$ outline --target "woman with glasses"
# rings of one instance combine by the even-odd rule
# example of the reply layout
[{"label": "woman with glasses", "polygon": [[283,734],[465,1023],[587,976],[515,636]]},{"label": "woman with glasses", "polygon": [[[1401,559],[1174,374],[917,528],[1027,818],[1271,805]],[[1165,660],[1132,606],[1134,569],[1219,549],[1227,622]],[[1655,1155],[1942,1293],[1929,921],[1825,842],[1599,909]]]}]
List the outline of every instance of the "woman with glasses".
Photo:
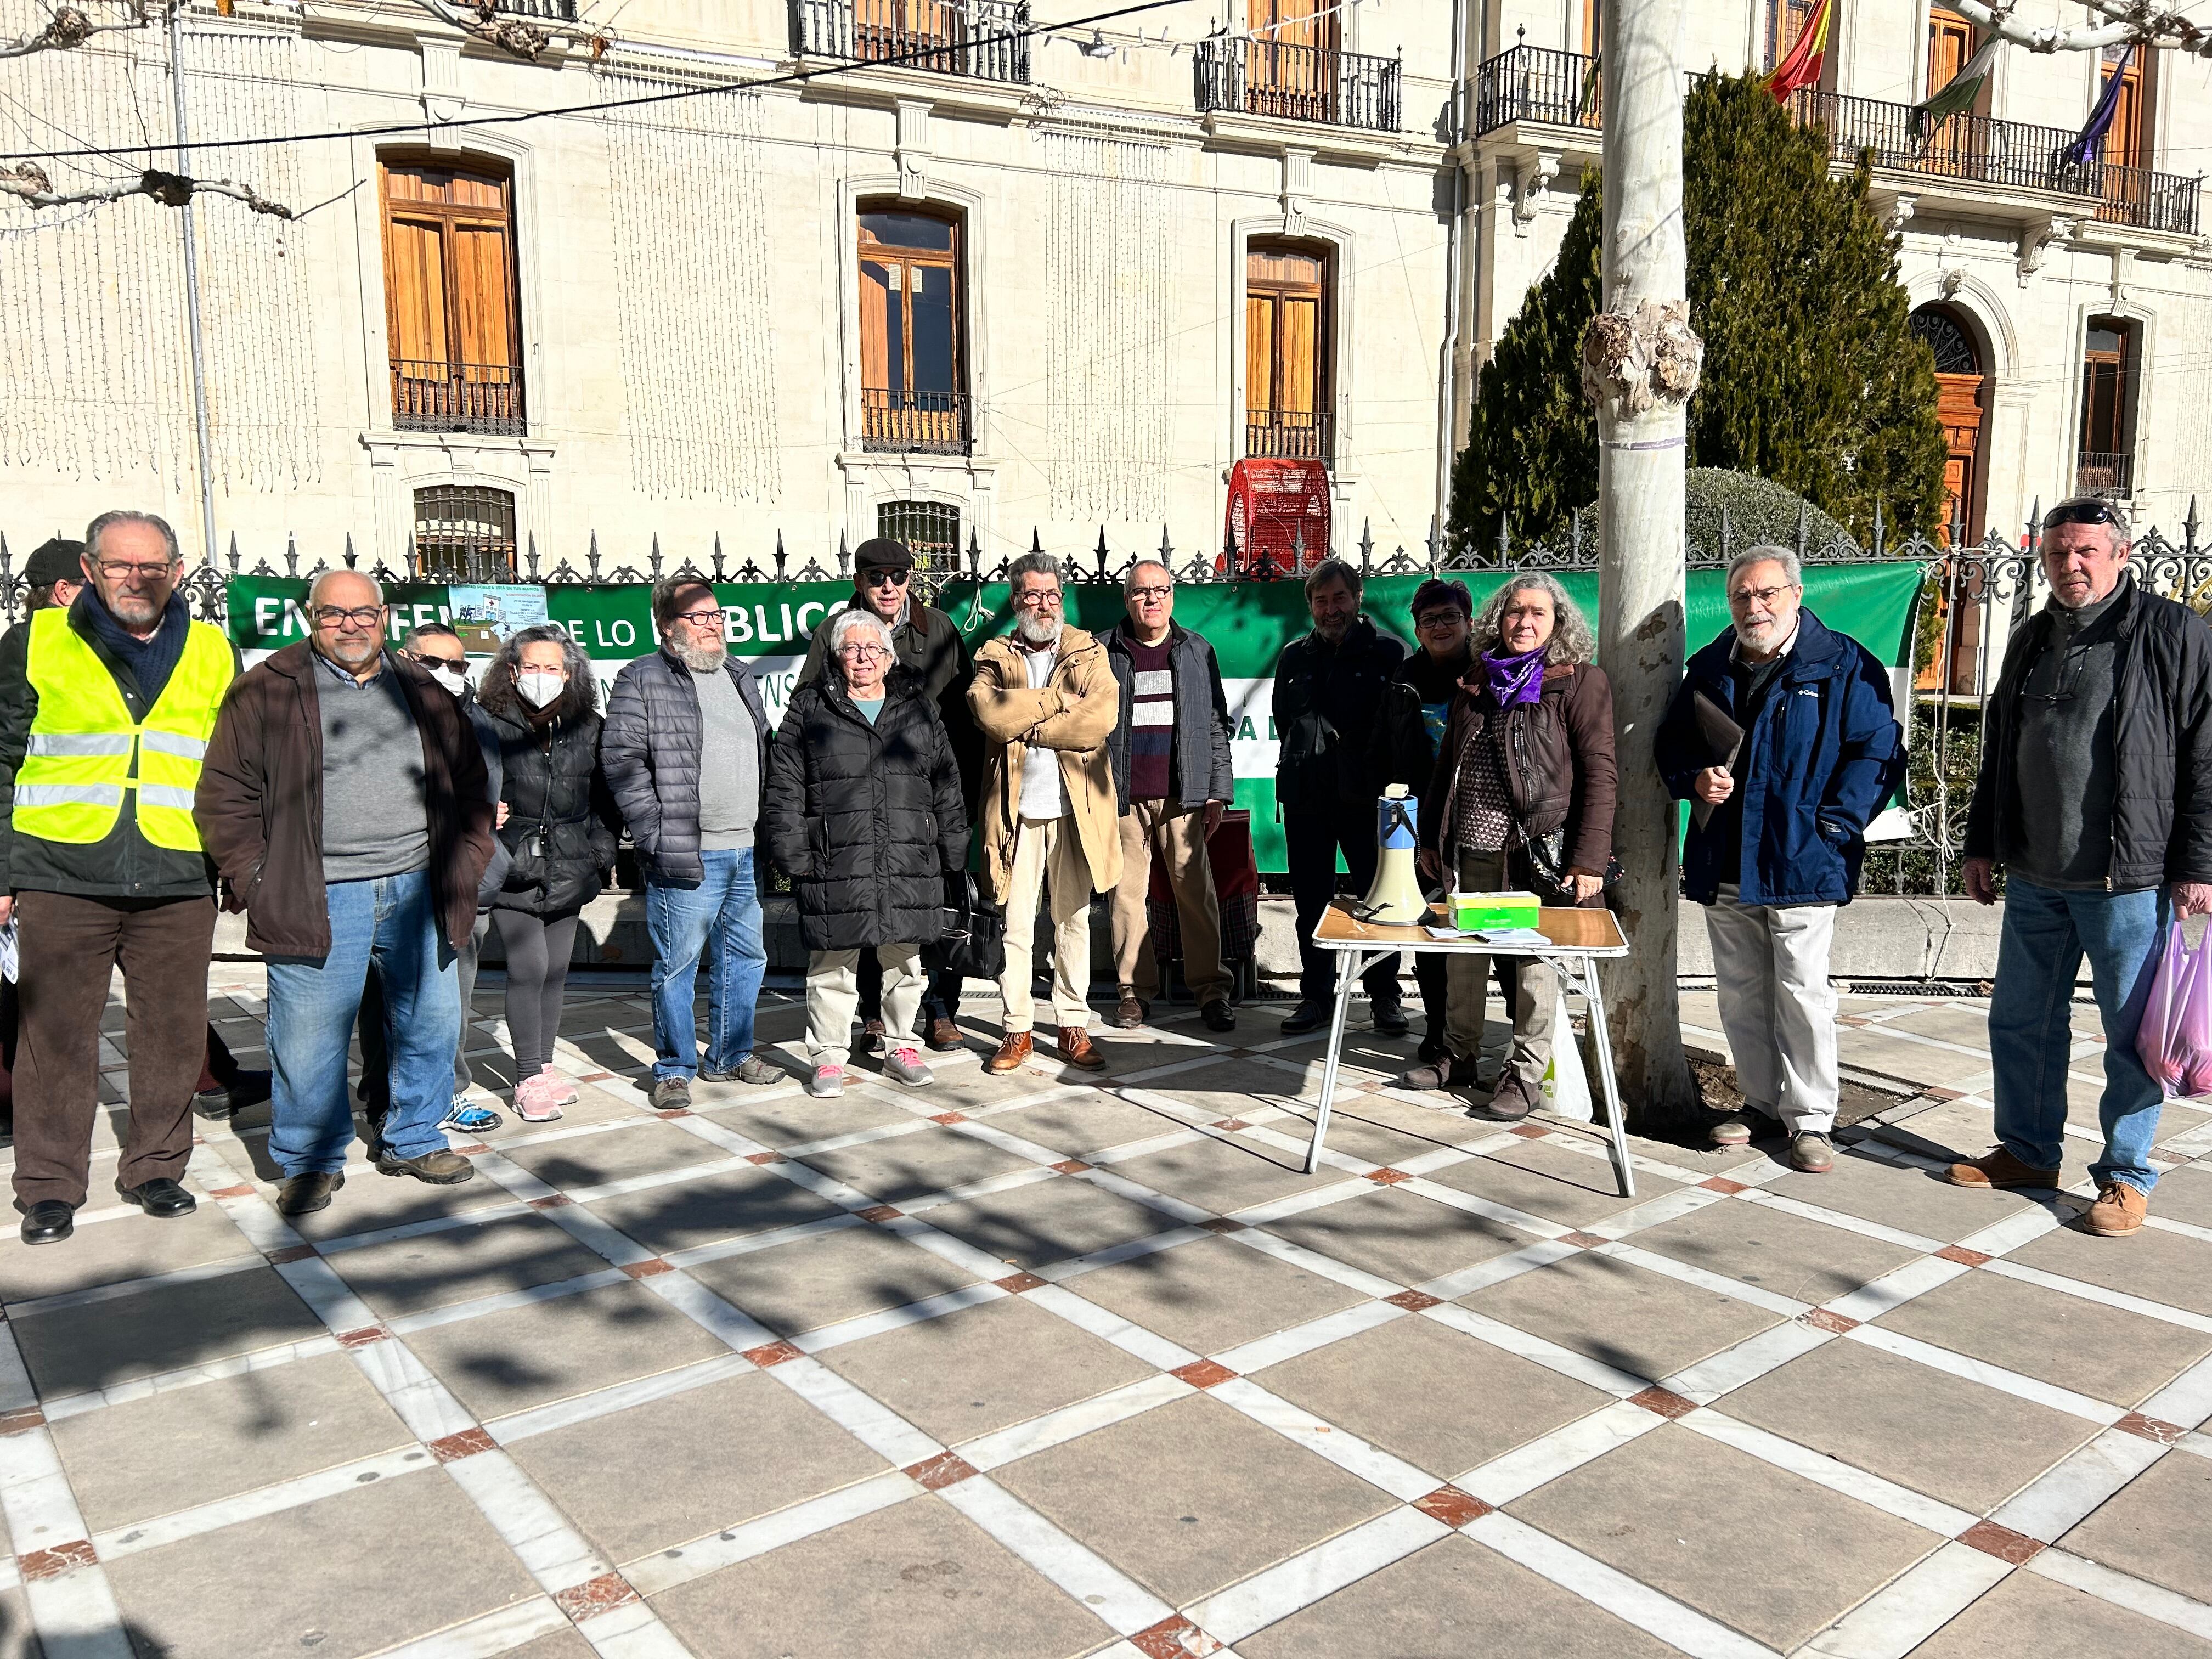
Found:
[{"label": "woman with glasses", "polygon": [[[922,696],[936,707],[951,742],[970,818],[981,766],[981,744],[964,697],[971,668],[967,647],[949,616],[922,601],[916,592],[914,556],[905,543],[880,536],[863,541],[854,553],[854,594],[848,609],[870,611],[890,631],[896,664],[915,677]],[[957,1023],[963,976],[933,964],[921,1009],[924,1046],[939,1053],[957,1050],[963,1043]],[[881,1006],[882,969],[875,951],[862,951],[857,970],[864,1053],[880,1054],[884,1029]],[[803,686],[821,678],[829,663],[827,622],[815,630],[798,683]]]},{"label": "woman with glasses", "polygon": [[551,1065],[580,909],[598,896],[616,853],[617,817],[596,758],[602,720],[588,658],[562,627],[545,623],[520,629],[507,639],[483,677],[478,701],[499,742],[501,789],[498,835],[511,860],[503,882],[488,902],[507,959],[505,1013],[516,1060],[514,1109],[527,1122],[550,1121],[579,1098],[574,1083]]},{"label": "woman with glasses", "polygon": [[790,877],[809,964],[806,981],[809,1093],[825,1099],[842,1094],[859,990],[857,968],[861,951],[872,948],[882,965],[883,1073],[908,1086],[925,1087],[935,1079],[921,1057],[915,1025],[922,999],[921,949],[942,933],[944,876],[966,864],[968,824],[951,744],[935,704],[911,672],[896,663],[891,630],[873,611],[855,606],[839,613],[820,630],[831,670],[795,690],[770,752],[762,830],[768,855]]},{"label": "woman with glasses", "polygon": [[[1592,631],[1557,579],[1546,574],[1514,576],[1486,602],[1469,629],[1473,662],[1446,724],[1419,821],[1424,872],[1466,890],[1535,890],[1550,903],[1601,904],[1609,866],[1617,782],[1611,685],[1595,664]],[[1541,1079],[1550,1063],[1558,1000],[1553,972],[1541,961],[1523,957],[1515,965],[1512,1051],[1487,1108],[1488,1116],[1506,1121],[1524,1118],[1540,1103]],[[1491,969],[1486,956],[1449,957],[1446,1054],[1404,1075],[1401,1086],[1437,1090],[1474,1082]]]},{"label": "woman with glasses", "polygon": [[[1469,644],[1474,602],[1463,581],[1431,579],[1420,583],[1410,606],[1418,649],[1401,663],[1395,678],[1401,700],[1419,713],[1418,724],[1395,720],[1391,727],[1414,731],[1420,741],[1413,746],[1418,764],[1407,778],[1417,789],[1429,777],[1463,677],[1473,665]],[[1433,1066],[1447,1054],[1447,959],[1437,952],[1415,952],[1414,969],[1425,1013],[1426,1030],[1417,1054],[1421,1061]]]}]

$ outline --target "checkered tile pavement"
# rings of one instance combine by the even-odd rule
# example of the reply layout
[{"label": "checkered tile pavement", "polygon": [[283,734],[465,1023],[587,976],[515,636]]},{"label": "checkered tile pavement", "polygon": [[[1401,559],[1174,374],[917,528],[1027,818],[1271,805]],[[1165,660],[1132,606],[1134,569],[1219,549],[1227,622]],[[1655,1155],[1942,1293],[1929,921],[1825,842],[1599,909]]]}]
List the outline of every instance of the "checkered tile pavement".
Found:
[{"label": "checkered tile pavement", "polygon": [[[290,1224],[275,1213],[264,1117],[209,1127],[191,1164],[201,1212],[167,1224],[94,1199],[65,1246],[0,1248],[1,1657],[125,1655],[691,1656],[1666,1654],[1971,1655],[2095,1639],[2148,1655],[2212,1654],[2211,1115],[2173,1108],[2151,1228],[2130,1242],[2094,1241],[2064,1224],[2083,1201],[1952,1190],[1930,1176],[1947,1147],[1984,1144],[1987,1055],[1974,1004],[1849,999],[1846,1062],[1927,1085],[1865,1127],[1828,1177],[1793,1176],[1752,1148],[1714,1154],[1638,1141],[1641,1196],[1624,1201],[1589,1132],[1540,1121],[1504,1131],[1387,1087],[1403,1048],[1355,1035],[1325,1170],[1301,1171],[1320,1051],[1255,1008],[1224,1046],[1184,1018],[1102,1037],[1108,1073],[981,1073],[981,1036],[923,1092],[871,1080],[827,1103],[785,1086],[700,1085],[690,1113],[653,1114],[636,1085],[651,1057],[648,1006],[627,987],[575,990],[559,1056],[584,1097],[556,1126],[508,1124],[469,1152],[479,1178],[447,1189],[355,1170],[331,1210]],[[217,1012],[244,1055],[258,1044],[258,976],[222,966]],[[497,992],[485,992],[471,1038],[482,1079],[498,1067]],[[769,998],[762,1035],[796,1050],[800,1011]],[[2075,1060],[2092,1125],[2097,1046],[2087,1022]],[[112,1178],[112,1126],[102,1123],[94,1192]]]}]

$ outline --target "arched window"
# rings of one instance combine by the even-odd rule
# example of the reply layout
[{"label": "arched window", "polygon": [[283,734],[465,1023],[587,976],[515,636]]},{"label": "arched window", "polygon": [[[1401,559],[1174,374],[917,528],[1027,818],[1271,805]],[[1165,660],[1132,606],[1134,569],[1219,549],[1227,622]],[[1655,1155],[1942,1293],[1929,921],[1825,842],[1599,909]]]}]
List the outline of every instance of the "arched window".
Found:
[{"label": "arched window", "polygon": [[1917,309],[1909,319],[1911,333],[1929,344],[1934,357],[1938,394],[1938,415],[1946,436],[1945,515],[1936,539],[1975,540],[1981,535],[1984,474],[1979,451],[1990,400],[1990,381],[1972,326],[1953,308],[1936,302]]},{"label": "arched window", "polygon": [[525,433],[519,295],[510,175],[478,163],[463,167],[440,162],[386,160],[380,166],[386,301],[395,428],[517,435]]},{"label": "arched window", "polygon": [[1330,362],[1334,325],[1330,259],[1328,252],[1300,243],[1253,243],[1247,255],[1247,455],[1327,460],[1332,458]]},{"label": "arched window", "polygon": [[952,217],[905,207],[862,207],[858,223],[864,448],[872,450],[966,454],[969,442],[964,361],[964,317],[960,224]]},{"label": "arched window", "polygon": [[1982,372],[1978,351],[1969,332],[1950,312],[1936,307],[1923,307],[1912,313],[1908,322],[1911,333],[1930,344],[1937,374],[1978,374]]},{"label": "arched window", "polygon": [[494,487],[441,485],[417,489],[414,493],[414,539],[417,571],[427,580],[501,583],[513,581],[516,571],[517,525],[514,497],[509,491]]}]

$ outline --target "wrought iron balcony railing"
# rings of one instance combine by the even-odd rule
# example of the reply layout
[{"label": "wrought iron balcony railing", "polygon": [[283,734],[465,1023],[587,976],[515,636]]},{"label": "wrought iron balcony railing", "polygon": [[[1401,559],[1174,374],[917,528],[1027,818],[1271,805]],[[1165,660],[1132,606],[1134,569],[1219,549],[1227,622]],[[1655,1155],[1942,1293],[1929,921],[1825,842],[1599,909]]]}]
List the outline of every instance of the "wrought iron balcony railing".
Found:
[{"label": "wrought iron balcony railing", "polygon": [[575,22],[578,15],[577,0],[492,0],[493,9],[497,13],[534,19],[545,21]]},{"label": "wrought iron balcony railing", "polygon": [[1201,112],[1225,111],[1382,132],[1400,131],[1401,103],[1401,64],[1400,60],[1277,41],[1216,34],[1199,41],[1194,69],[1196,107]]},{"label": "wrought iron balcony railing", "polygon": [[[2145,228],[2194,234],[2198,226],[2201,180],[2100,161],[2069,163],[2063,154],[2077,135],[2070,130],[1978,116],[1954,115],[1916,136],[1908,104],[1808,90],[1793,95],[1789,105],[1796,119],[1825,128],[1832,159],[1849,164],[1867,153],[1876,167],[2009,187],[2048,191],[2097,199],[2096,219]],[[1601,126],[1601,100],[1589,81],[1597,60],[1583,54],[1521,45],[1478,66],[1472,118],[1477,137],[1518,121],[1596,129]]]},{"label": "wrought iron balcony railing", "polygon": [[1517,46],[1479,65],[1474,92],[1474,128],[1478,137],[1516,122],[1529,121],[1598,130],[1601,125],[1599,94],[1589,81],[1596,72],[1595,58],[1559,50]]},{"label": "wrought iron balcony railing", "polygon": [[1245,453],[1250,457],[1332,461],[1330,416],[1323,411],[1254,410],[1247,411]]},{"label": "wrought iron balcony railing", "polygon": [[404,430],[460,431],[496,435],[524,435],[526,432],[520,369],[513,366],[393,360],[391,364],[394,427]]},{"label": "wrought iron balcony railing", "polygon": [[1022,85],[1030,81],[1029,0],[791,0],[793,47],[799,54],[866,62],[885,62],[927,71]]},{"label": "wrought iron balcony railing", "polygon": [[872,452],[967,454],[972,442],[968,417],[969,399],[964,393],[864,388],[861,394],[863,449]]},{"label": "wrought iron balcony railing", "polygon": [[2081,450],[2078,452],[2075,489],[2078,493],[2125,496],[2132,491],[2132,453]]}]

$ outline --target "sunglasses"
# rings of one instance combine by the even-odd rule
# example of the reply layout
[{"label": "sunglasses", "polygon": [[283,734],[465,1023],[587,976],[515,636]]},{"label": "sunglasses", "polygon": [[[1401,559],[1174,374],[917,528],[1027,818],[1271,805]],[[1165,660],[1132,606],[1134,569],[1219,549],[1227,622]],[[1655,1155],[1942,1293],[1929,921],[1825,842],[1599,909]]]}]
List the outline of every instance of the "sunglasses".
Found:
[{"label": "sunglasses", "polygon": [[2094,498],[2060,503],[2043,517],[2042,527],[2047,530],[2064,525],[2111,525],[2118,528],[2122,524],[2118,514],[2109,502]]}]

